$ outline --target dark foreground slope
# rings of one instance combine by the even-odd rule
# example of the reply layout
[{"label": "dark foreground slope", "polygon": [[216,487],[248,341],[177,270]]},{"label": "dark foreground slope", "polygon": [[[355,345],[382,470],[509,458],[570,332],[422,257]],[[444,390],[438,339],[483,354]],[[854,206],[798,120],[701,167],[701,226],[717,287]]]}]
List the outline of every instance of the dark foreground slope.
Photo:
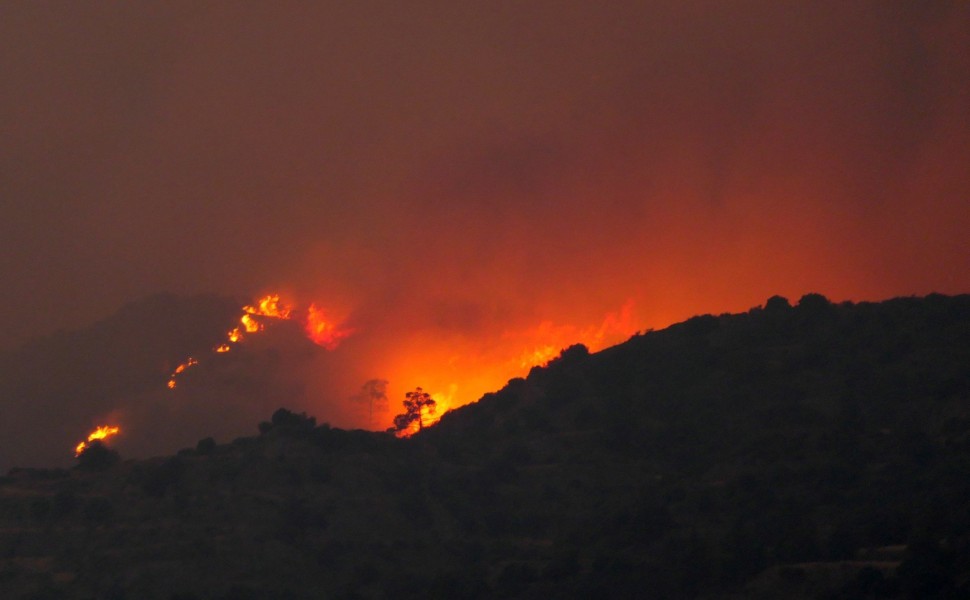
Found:
[{"label": "dark foreground slope", "polygon": [[650,332],[593,356],[576,346],[549,365],[470,406],[447,414],[439,425],[407,441],[376,433],[336,430],[281,409],[257,436],[218,446],[208,439],[170,459],[113,462],[111,453],[90,454],[72,471],[12,471],[0,484],[0,596],[16,598],[336,598],[593,597],[957,598],[970,596],[970,296],[894,300],[877,304],[833,305],[812,294],[793,308],[778,297],[746,314],[698,317],[660,332]]}]

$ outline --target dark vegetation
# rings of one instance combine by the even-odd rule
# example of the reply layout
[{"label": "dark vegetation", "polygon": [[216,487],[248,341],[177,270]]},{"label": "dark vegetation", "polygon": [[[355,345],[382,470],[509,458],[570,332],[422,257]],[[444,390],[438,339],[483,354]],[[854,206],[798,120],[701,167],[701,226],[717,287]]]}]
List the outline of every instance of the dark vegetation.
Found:
[{"label": "dark vegetation", "polygon": [[14,470],[0,480],[0,596],[14,598],[230,599],[237,598],[968,598],[970,589],[970,296],[896,299],[876,304],[835,304],[811,294],[794,306],[777,297],[743,315],[701,316],[592,355],[580,345],[477,403],[444,415],[440,423],[407,440],[382,433],[338,430],[283,408],[259,426],[259,435],[219,445],[210,437],[170,458],[120,462],[102,452],[67,470]]}]

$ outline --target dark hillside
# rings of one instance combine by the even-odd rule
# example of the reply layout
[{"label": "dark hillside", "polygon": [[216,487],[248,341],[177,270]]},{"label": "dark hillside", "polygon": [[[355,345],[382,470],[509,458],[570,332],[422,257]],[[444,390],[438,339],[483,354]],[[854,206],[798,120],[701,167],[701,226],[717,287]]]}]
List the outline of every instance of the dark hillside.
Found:
[{"label": "dark hillside", "polygon": [[209,438],[171,458],[120,462],[92,455],[70,471],[12,471],[0,484],[0,596],[18,598],[460,598],[465,597],[574,598],[965,598],[970,592],[970,296],[895,299],[888,302],[833,305],[819,295],[808,295],[794,307],[777,297],[745,314],[699,317],[592,355],[580,345],[477,403],[445,415],[440,424],[409,440],[318,425],[310,418],[280,409],[255,437],[218,445]]},{"label": "dark hillside", "polygon": [[92,429],[96,420],[123,403],[130,405],[140,396],[164,388],[171,370],[189,354],[205,351],[220,339],[238,316],[238,302],[218,296],[179,297],[169,294],[159,294],[126,305],[112,316],[79,331],[57,333],[34,341],[16,350],[0,354],[0,399],[4,412],[0,422],[0,467],[49,465],[64,462],[65,449]]}]

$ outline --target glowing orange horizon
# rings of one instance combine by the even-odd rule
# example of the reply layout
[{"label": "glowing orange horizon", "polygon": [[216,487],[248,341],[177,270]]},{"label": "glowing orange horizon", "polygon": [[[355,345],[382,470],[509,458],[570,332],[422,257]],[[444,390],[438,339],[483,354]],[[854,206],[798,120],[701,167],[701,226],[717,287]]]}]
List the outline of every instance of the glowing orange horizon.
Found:
[{"label": "glowing orange horizon", "polygon": [[[531,368],[544,365],[558,356],[563,349],[575,344],[584,344],[593,352],[622,341],[638,331],[633,321],[633,300],[629,300],[617,310],[606,313],[597,323],[581,326],[544,319],[534,325],[503,330],[485,339],[465,337],[442,338],[426,333],[395,341],[382,355],[370,357],[383,371],[388,381],[388,407],[385,413],[379,412],[377,417],[390,425],[394,415],[400,413],[404,393],[420,383],[436,401],[436,412],[424,414],[423,427],[434,426],[449,411],[477,400],[487,392],[498,390],[510,379],[526,375]],[[242,308],[238,326],[228,332],[226,340],[212,349],[213,354],[228,353],[248,336],[264,331],[266,325],[260,319],[289,320],[296,312],[276,294],[269,294]],[[306,337],[329,351],[336,350],[340,343],[355,332],[331,318],[319,304],[311,303],[300,318]],[[190,357],[173,370],[167,385],[174,390],[182,373],[201,362],[196,358]],[[420,428],[413,422],[412,427],[398,434],[410,436]],[[367,425],[374,427],[369,417]]]},{"label": "glowing orange horizon", "polygon": [[[432,340],[422,339],[391,351],[384,359],[387,370],[389,406],[385,421],[390,425],[394,415],[401,413],[404,395],[419,383],[437,402],[435,414],[425,414],[423,427],[436,425],[446,413],[477,400],[487,393],[499,390],[511,379],[526,376],[531,368],[543,366],[560,355],[563,350],[575,344],[584,344],[592,353],[626,340],[640,330],[634,317],[634,302],[628,299],[618,310],[606,313],[599,323],[582,326],[556,323],[551,320],[544,320],[533,326],[503,331],[490,345],[477,340],[449,340],[436,343]],[[412,422],[408,429],[396,433],[401,437],[407,437],[417,432],[417,424]]]}]

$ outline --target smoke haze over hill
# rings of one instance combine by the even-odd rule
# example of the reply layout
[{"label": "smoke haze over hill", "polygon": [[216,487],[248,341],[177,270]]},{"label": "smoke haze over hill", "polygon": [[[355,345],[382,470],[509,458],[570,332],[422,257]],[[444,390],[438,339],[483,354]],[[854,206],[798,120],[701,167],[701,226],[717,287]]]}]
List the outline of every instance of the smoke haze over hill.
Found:
[{"label": "smoke haze over hill", "polygon": [[[85,328],[129,302],[161,292],[239,294],[244,302],[272,290],[320,307],[357,332],[343,347],[351,393],[372,377],[391,380],[393,397],[418,384],[466,403],[529,368],[519,358],[605,331],[598,347],[702,313],[745,310],[778,293],[793,298],[815,291],[839,301],[970,290],[970,4],[944,1],[778,2],[542,1],[522,5],[459,1],[401,5],[390,2],[233,4],[8,3],[0,8],[0,276],[10,301],[0,316],[0,348],[12,349],[37,336]],[[308,386],[328,386],[325,368]]]}]

